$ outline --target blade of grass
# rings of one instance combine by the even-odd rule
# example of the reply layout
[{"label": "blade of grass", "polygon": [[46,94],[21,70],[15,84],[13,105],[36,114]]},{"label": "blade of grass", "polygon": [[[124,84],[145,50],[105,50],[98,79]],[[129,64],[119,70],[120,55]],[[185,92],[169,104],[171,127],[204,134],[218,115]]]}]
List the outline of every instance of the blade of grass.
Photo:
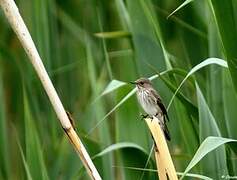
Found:
[{"label": "blade of grass", "polygon": [[[222,72],[222,97],[221,95],[223,105],[224,115],[225,124],[226,124],[228,137],[235,139],[237,139],[236,131],[235,127],[237,126],[236,122],[237,112],[235,107],[237,107],[237,97],[235,93],[235,89],[233,84],[231,80],[231,76],[229,71],[226,70]],[[228,160],[227,164],[230,175],[235,175],[237,172],[237,164],[236,160],[232,158],[237,152],[237,145],[235,144],[230,144],[229,148],[230,147],[231,148],[227,149]],[[232,151],[231,153],[229,149],[231,149]]]},{"label": "blade of grass", "polygon": [[128,27],[132,35],[132,41],[134,48],[135,56],[136,68],[140,77],[150,73],[149,69],[147,69],[144,63],[144,62],[148,62],[153,65],[159,67],[159,70],[165,69],[165,63],[162,49],[159,42],[154,30],[154,27],[149,18],[146,14],[150,14],[145,12],[141,2],[139,0],[135,3],[131,1],[128,1],[126,5],[127,5],[127,10],[130,19]]},{"label": "blade of grass", "polygon": [[[154,143],[153,143],[151,148],[150,151],[149,155],[145,164],[144,169],[146,169],[148,165],[151,158],[152,153],[154,149]],[[142,180],[144,176],[144,172],[146,171],[143,171],[141,177],[140,176],[139,180]]]},{"label": "blade of grass", "polygon": [[119,107],[125,102],[134,94],[135,94],[136,90],[137,89],[134,89],[128,93],[124,98],[111,109],[102,119],[98,121],[96,125],[91,128],[88,132],[86,136],[90,135],[105,119]]},{"label": "blade of grass", "polygon": [[165,45],[163,37],[161,33],[161,31],[159,23],[155,17],[155,14],[150,1],[146,1],[146,2],[142,0],[140,0],[141,5],[146,16],[148,20],[152,25],[154,29],[156,36],[160,43],[163,53],[163,54],[165,61],[167,69],[171,69],[171,64],[169,58],[169,56],[165,47]]},{"label": "blade of grass", "polygon": [[[155,169],[151,169],[143,168],[133,167],[117,166],[112,166],[115,168],[121,168],[133,170],[138,171],[142,171],[155,172],[156,174],[157,170]],[[206,180],[214,180],[211,178],[200,174],[186,173],[185,174],[185,176],[188,177],[192,177],[201,179]],[[177,172],[177,175],[182,176],[184,173],[180,172]]]},{"label": "blade of grass", "polygon": [[112,32],[99,32],[94,34],[96,37],[104,39],[113,39],[117,38],[130,37],[131,35],[131,33],[130,32],[122,31],[116,31]]},{"label": "blade of grass", "polygon": [[9,169],[10,162],[9,161],[9,153],[8,146],[9,148],[7,137],[7,128],[6,115],[5,98],[3,81],[2,70],[2,64],[1,62],[0,73],[0,159],[2,159],[0,164],[1,164],[0,168],[1,172],[3,178],[8,179],[10,174]]},{"label": "blade of grass", "polygon": [[118,10],[119,15],[122,22],[123,28],[127,30],[127,29],[131,29],[131,22],[129,14],[126,8],[125,4],[123,0],[115,0],[116,6]]},{"label": "blade of grass", "polygon": [[[197,28],[191,25],[180,18],[177,17],[173,15],[171,16],[169,16],[169,20],[171,20],[175,22],[177,24],[193,33],[197,35],[202,37],[207,40],[207,36],[206,36],[205,32],[203,32]],[[157,11],[164,16],[168,17],[167,16],[170,14],[165,10],[163,9],[158,6],[154,6]]]},{"label": "blade of grass", "polygon": [[148,155],[148,154],[145,149],[144,149],[140,146],[134,143],[128,142],[118,142],[120,143],[113,144],[109,146],[104,149],[99,153],[95,155],[94,155],[92,159],[100,157],[106,155],[106,154],[120,149],[129,148],[135,149],[140,151],[147,155]]},{"label": "blade of grass", "polygon": [[220,146],[226,143],[233,142],[237,142],[237,140],[225,138],[219,137],[215,137],[209,136],[211,137],[207,137],[202,143],[196,152],[189,164],[185,170],[181,178],[182,179],[197,163],[206,155],[210,152],[214,150]]},{"label": "blade of grass", "polygon": [[[90,36],[88,32],[79,26],[64,10],[59,7],[58,8],[58,13],[54,12],[58,19],[66,29],[68,29],[69,32],[83,44],[86,46],[88,40],[89,41],[90,41],[93,46],[97,44],[94,43],[94,39]],[[95,48],[99,51],[97,45]],[[87,36],[86,37],[86,38],[83,37]],[[84,40],[88,39],[87,40],[87,41]]]},{"label": "blade of grass", "polygon": [[[203,141],[206,137],[211,136],[220,136],[221,138],[221,133],[219,128],[214,117],[211,112],[198,85],[196,82],[197,96],[199,111],[199,133],[200,141]],[[228,175],[228,171],[226,158],[226,154],[225,147],[221,147],[216,151],[209,155],[202,161],[201,165],[204,174],[208,173],[210,177],[212,177],[216,179],[218,179],[223,175]]]},{"label": "blade of grass", "polygon": [[210,2],[211,9],[213,12],[218,28],[223,45],[224,49],[224,53],[227,60],[229,66],[229,70],[231,74],[233,84],[234,84],[235,90],[237,93],[237,59],[236,48],[237,36],[236,31],[237,33],[236,19],[237,21],[235,14],[234,16],[234,11],[232,1],[228,1],[225,3],[221,2],[223,1],[213,0],[208,1]]},{"label": "blade of grass", "polygon": [[[88,43],[87,44],[86,50],[87,52],[87,64],[89,81],[92,88],[92,95],[93,97],[97,97],[100,90],[99,86],[102,84],[97,80],[97,74],[95,66],[95,62],[94,64],[96,58],[93,55],[93,48],[90,42]],[[105,169],[110,169],[109,171],[103,171],[103,177],[106,179],[111,178],[109,177],[114,177],[113,172],[111,169],[112,161],[113,161],[113,156],[109,155],[108,157],[103,157],[102,161],[103,166],[102,170]],[[110,144],[111,142],[111,138],[109,134],[109,127],[107,123],[104,123],[102,128],[100,128],[98,129],[99,133],[99,139],[104,141],[103,142],[106,144]],[[104,111],[103,104],[101,100],[98,101],[93,104],[93,105],[95,109],[94,116],[96,118],[96,122],[101,119],[104,115]],[[86,35],[85,38],[87,38]]]},{"label": "blade of grass", "polygon": [[170,14],[167,18],[168,19],[169,18],[178,11],[182,8],[187,5],[193,1],[195,0],[187,0],[185,1],[177,8],[171,13]]},{"label": "blade of grass", "polygon": [[[105,39],[103,37],[102,42],[104,55],[107,69],[108,73],[108,75],[111,81],[113,79],[113,75],[110,61],[107,50],[107,47]],[[103,31],[103,29],[101,19],[101,15],[98,10],[97,8],[97,12],[99,25],[100,30]],[[101,37],[97,35],[99,34],[95,34],[97,37]]]},{"label": "blade of grass", "polygon": [[109,58],[124,57],[129,56],[133,56],[134,53],[132,49],[126,49],[124,50],[112,51],[108,52]]},{"label": "blade of grass", "polygon": [[102,96],[114,91],[115,90],[116,90],[121,87],[127,84],[126,82],[125,84],[125,82],[114,79],[115,80],[113,80],[107,85],[105,89],[100,96]]},{"label": "blade of grass", "polygon": [[26,175],[28,180],[33,180],[32,175],[31,177],[30,169],[26,160],[21,146],[18,140],[18,144],[17,142],[20,151],[23,163],[26,173]]},{"label": "blade of grass", "polygon": [[25,132],[26,152],[26,160],[29,167],[30,171],[33,176],[34,179],[41,179],[45,180],[49,179],[46,168],[45,163],[43,157],[44,157],[43,154],[42,147],[41,147],[37,131],[33,122],[33,118],[30,111],[29,104],[26,92],[24,90],[24,96],[23,94],[24,100],[24,112],[25,128]]},{"label": "blade of grass", "polygon": [[226,122],[227,129],[229,137],[231,137],[237,139],[236,129],[235,128],[237,124],[236,123],[237,112],[235,107],[237,107],[237,97],[235,93],[233,84],[231,82],[231,77],[229,72],[228,71],[224,71],[226,72],[223,72],[223,95],[224,111],[225,118]]},{"label": "blade of grass", "polygon": [[184,83],[189,77],[190,76],[196,72],[197,71],[201,69],[206,66],[210,65],[211,64],[215,64],[225,68],[228,68],[228,66],[226,62],[226,61],[223,60],[218,58],[209,58],[205,60],[192,68],[186,76],[182,81],[176,90],[171,99],[168,106],[166,107],[168,108],[170,107],[177,93],[180,89]]}]

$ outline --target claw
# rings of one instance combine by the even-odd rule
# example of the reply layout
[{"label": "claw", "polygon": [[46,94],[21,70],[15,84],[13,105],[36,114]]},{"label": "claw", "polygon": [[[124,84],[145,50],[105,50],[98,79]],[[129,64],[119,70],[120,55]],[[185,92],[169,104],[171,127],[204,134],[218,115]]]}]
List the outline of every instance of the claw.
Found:
[{"label": "claw", "polygon": [[141,114],[140,117],[141,115],[141,120],[142,120],[148,117],[150,115],[146,114]]}]

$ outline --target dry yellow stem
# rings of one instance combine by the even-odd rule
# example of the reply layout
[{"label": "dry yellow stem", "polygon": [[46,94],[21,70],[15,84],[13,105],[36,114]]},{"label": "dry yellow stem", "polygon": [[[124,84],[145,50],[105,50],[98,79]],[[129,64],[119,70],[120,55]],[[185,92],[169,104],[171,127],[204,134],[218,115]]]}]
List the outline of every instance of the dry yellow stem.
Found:
[{"label": "dry yellow stem", "polygon": [[145,120],[150,130],[155,142],[155,149],[154,147],[156,161],[157,165],[158,175],[160,180],[167,180],[165,179],[174,180],[178,180],[176,173],[175,168],[173,164],[165,138],[162,130],[158,122],[159,120],[156,118],[154,116],[152,121],[150,118],[146,118]]},{"label": "dry yellow stem", "polygon": [[163,180],[164,179],[165,180],[166,178],[166,172],[161,158],[158,152],[156,147],[155,146],[156,149],[154,149],[156,162],[157,166],[158,173],[159,179]]},{"label": "dry yellow stem", "polygon": [[72,127],[71,123],[59,98],[55,89],[49,77],[40,57],[34,43],[28,30],[22,18],[14,1],[12,0],[0,0],[0,5],[6,17],[12,28],[16,34],[21,43],[33,66],[46,92],[54,109],[59,120],[62,126],[81,159],[91,179],[102,180],[99,174],[87,152],[81,141],[75,131]]},{"label": "dry yellow stem", "polygon": [[90,160],[89,160],[90,158],[85,148],[82,143],[73,127],[71,126],[72,127],[68,129],[64,129],[65,133],[67,134],[69,139],[73,146],[76,151],[81,159],[88,172],[88,173],[92,179],[99,180],[101,179],[98,173],[95,169],[93,162]]}]

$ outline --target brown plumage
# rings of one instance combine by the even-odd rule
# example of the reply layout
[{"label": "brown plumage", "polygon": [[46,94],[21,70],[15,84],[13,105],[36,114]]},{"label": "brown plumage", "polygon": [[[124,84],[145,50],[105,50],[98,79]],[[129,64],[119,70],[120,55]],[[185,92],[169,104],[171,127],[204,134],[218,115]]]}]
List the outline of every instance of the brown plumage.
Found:
[{"label": "brown plumage", "polygon": [[171,140],[170,136],[166,123],[166,119],[168,119],[169,120],[167,112],[165,107],[163,103],[162,102],[161,98],[155,89],[154,89],[150,80],[145,78],[141,78],[132,83],[135,84],[136,84],[137,90],[137,98],[140,104],[144,110],[151,118],[154,116],[158,117],[160,114],[162,118],[157,118],[160,120],[160,124],[165,136],[167,140]]}]

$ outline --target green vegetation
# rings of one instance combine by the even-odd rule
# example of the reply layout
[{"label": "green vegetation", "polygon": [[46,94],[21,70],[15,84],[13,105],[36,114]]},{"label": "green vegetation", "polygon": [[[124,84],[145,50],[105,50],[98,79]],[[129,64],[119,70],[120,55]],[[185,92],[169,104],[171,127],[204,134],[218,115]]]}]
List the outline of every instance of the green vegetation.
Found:
[{"label": "green vegetation", "polygon": [[[186,179],[193,177],[204,179],[229,179],[237,176],[236,144],[237,136],[236,128],[237,106],[237,0],[180,1],[170,0],[100,0],[66,1],[40,0],[31,1],[16,1],[20,12],[30,32],[46,68],[64,106],[74,116],[77,130],[103,179],[157,179],[156,166],[152,152],[153,142],[145,122],[140,120],[141,110],[134,95],[134,87],[126,83],[141,77],[150,77],[168,109],[170,120],[168,124],[171,134],[171,140],[168,144],[178,174]],[[68,141],[57,119],[46,94],[21,45],[5,18],[2,10],[0,10],[0,157],[0,179],[89,179],[84,167]],[[175,10],[174,14],[167,18]]]}]

